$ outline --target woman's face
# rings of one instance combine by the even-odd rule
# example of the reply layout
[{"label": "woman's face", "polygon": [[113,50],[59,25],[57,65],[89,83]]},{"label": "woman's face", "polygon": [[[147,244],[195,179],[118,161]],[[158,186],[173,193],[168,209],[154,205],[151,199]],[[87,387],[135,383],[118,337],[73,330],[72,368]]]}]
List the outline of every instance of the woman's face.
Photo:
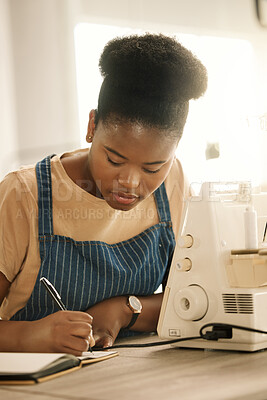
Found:
[{"label": "woman's face", "polygon": [[103,124],[100,120],[96,128],[94,124],[94,113],[91,112],[88,126],[87,141],[92,143],[88,158],[88,173],[92,190],[89,191],[94,195],[103,197],[110,206],[115,209],[127,211],[133,208],[157,189],[165,179],[172,165],[174,159],[178,141],[166,135],[160,133],[158,129],[145,127],[137,123],[115,123]]}]

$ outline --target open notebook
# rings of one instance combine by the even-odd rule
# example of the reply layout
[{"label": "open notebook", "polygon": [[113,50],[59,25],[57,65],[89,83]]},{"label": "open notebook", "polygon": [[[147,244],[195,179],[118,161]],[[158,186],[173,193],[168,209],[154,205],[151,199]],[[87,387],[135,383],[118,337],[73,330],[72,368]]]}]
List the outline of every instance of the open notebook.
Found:
[{"label": "open notebook", "polygon": [[94,352],[84,352],[80,358],[69,354],[57,353],[0,353],[0,385],[20,384],[32,384],[42,382],[65,374],[81,368],[84,365],[101,361],[114,357],[118,355],[118,351],[96,351]]}]

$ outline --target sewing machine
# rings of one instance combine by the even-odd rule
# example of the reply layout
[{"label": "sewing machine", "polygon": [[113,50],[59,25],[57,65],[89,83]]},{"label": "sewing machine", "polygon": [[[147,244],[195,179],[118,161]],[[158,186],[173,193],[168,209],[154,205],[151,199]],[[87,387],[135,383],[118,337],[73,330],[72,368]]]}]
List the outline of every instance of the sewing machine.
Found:
[{"label": "sewing machine", "polygon": [[[164,295],[158,326],[158,334],[163,339],[174,339],[199,336],[200,328],[209,323],[220,323],[237,325],[267,331],[267,237],[266,233],[267,213],[267,193],[252,193],[248,182],[222,184],[216,183],[203,183],[199,196],[194,196],[187,200],[185,205],[181,227],[176,246]],[[254,351],[267,348],[267,334],[257,333],[233,329],[231,338],[215,340],[196,339],[177,343],[176,346],[247,351]]]}]

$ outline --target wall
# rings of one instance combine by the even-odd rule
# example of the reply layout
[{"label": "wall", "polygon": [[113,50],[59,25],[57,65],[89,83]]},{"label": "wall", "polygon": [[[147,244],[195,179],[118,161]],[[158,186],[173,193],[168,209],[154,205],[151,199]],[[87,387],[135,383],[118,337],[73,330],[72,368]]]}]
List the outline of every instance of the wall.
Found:
[{"label": "wall", "polygon": [[[263,28],[257,23],[253,0],[167,0],[163,1],[149,0],[101,0],[97,2],[90,0],[1,0],[0,5],[0,107],[0,175],[22,164],[31,163],[50,153],[59,152],[79,146],[79,132],[74,57],[73,28],[78,21],[85,21],[107,23],[160,31],[179,31],[206,34],[221,34],[252,39],[256,43],[259,62],[259,72],[262,76],[260,91],[267,91],[266,71],[267,67],[267,29]],[[263,154],[263,180],[267,182],[267,163]],[[263,137],[264,145],[267,138]]]},{"label": "wall", "polygon": [[15,102],[17,125],[17,155],[20,162],[25,163],[36,160],[46,154],[61,151],[67,148],[71,148],[79,145],[79,141],[76,135],[77,125],[77,108],[72,25],[68,13],[68,2],[49,0],[24,0],[20,1],[13,0],[9,2],[12,36],[12,41],[15,85],[16,95]]},{"label": "wall", "polygon": [[12,44],[9,13],[8,0],[4,0],[0,2],[0,177],[4,175],[16,162],[16,151],[17,147],[16,142],[16,119],[14,84],[14,76],[11,47],[10,44]]},{"label": "wall", "polygon": [[1,90],[0,94],[1,110],[0,127],[1,131],[0,166],[1,175],[20,165],[34,162],[47,154],[79,147],[77,99],[76,92],[73,36],[73,24],[70,19],[68,1],[42,0],[1,0],[0,19],[1,30],[0,35],[1,52],[0,57],[2,61],[0,73]]}]

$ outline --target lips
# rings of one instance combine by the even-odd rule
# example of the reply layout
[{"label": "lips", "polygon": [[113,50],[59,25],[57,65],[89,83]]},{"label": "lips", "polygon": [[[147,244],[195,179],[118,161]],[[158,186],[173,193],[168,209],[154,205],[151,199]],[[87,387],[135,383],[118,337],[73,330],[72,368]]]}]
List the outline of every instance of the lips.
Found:
[{"label": "lips", "polygon": [[138,198],[138,196],[134,194],[127,193],[121,192],[112,192],[113,196],[118,203],[123,204],[130,205],[128,204],[133,204]]}]

